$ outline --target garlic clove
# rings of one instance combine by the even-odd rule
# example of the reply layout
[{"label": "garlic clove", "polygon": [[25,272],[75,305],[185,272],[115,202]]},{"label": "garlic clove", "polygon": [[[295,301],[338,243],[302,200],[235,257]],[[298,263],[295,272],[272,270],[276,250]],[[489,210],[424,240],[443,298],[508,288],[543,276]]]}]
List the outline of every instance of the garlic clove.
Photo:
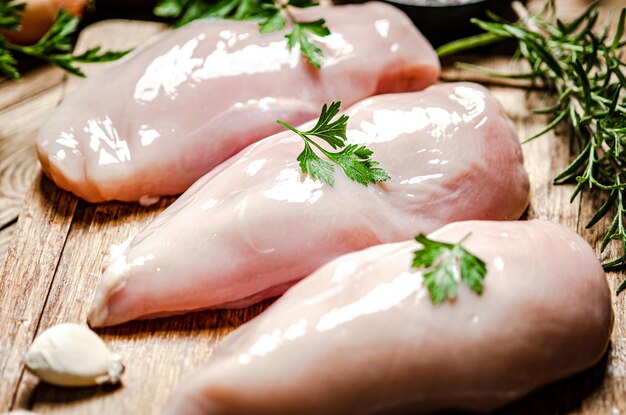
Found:
[{"label": "garlic clove", "polygon": [[36,337],[24,358],[24,363],[29,371],[43,380],[49,383],[61,386],[90,386],[108,383],[115,384],[119,382],[124,369],[120,356],[110,352],[100,337],[86,326],[76,324],[66,323],[49,328]]}]

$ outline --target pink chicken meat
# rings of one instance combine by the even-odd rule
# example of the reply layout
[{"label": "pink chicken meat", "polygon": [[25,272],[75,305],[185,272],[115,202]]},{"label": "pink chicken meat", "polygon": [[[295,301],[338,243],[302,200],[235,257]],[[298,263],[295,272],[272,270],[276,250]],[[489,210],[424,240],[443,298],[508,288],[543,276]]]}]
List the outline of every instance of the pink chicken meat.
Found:
[{"label": "pink chicken meat", "polygon": [[422,271],[411,268],[412,252],[420,247],[415,241],[381,245],[340,257],[296,285],[264,313],[227,336],[202,370],[184,382],[171,398],[165,415],[305,414],[420,414],[449,409],[487,412],[523,396],[535,388],[593,366],[606,350],[612,327],[611,297],[604,273],[591,247],[579,235],[559,225],[539,220],[526,222],[469,221],[451,224],[431,235],[433,239],[455,243],[471,232],[463,246],[488,264],[482,297],[461,284],[456,299],[434,307],[422,282]]},{"label": "pink chicken meat", "polygon": [[499,102],[482,86],[466,83],[434,85],[422,92],[384,95],[367,99],[348,109],[348,138],[351,143],[367,145],[391,177],[391,181],[367,187],[352,181],[337,168],[334,188],[301,174],[296,158],[303,147],[301,139],[291,132],[280,133],[254,144],[201,179],[145,229],[125,245],[113,251],[96,294],[89,320],[95,326],[118,324],[132,319],[171,314],[212,307],[240,307],[280,294],[288,287],[323,264],[344,253],[382,243],[404,240],[419,232],[429,232],[451,222],[468,219],[513,220],[522,214],[529,200],[529,185],[516,132]]},{"label": "pink chicken meat", "polygon": [[168,33],[122,62],[87,80],[78,91],[64,101],[41,130],[37,140],[38,154],[45,173],[59,186],[91,202],[112,200],[149,202],[159,196],[180,194],[204,174],[248,145],[279,131],[276,118],[296,125],[314,118],[324,103],[340,99],[347,106],[374,94],[421,90],[437,81],[440,68],[435,52],[406,16],[396,8],[381,3],[294,10],[299,19],[306,21],[324,18],[333,34],[316,40],[325,54],[321,69],[317,69],[302,58],[298,49],[288,50],[285,31],[260,35],[257,23],[236,21],[202,20]]}]

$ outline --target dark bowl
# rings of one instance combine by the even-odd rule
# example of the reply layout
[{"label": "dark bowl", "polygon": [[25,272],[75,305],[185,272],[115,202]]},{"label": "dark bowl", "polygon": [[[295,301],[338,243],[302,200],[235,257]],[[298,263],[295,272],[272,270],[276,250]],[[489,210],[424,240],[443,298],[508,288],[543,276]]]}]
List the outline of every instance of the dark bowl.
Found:
[{"label": "dark bowl", "polygon": [[[485,12],[488,10],[507,19],[514,20],[514,13],[511,7],[512,0],[382,0],[393,5],[404,11],[413,21],[419,29],[435,47],[456,39],[480,33],[480,29],[469,21],[472,17],[486,18]],[[361,3],[361,0],[336,0],[337,4],[354,3]]]}]

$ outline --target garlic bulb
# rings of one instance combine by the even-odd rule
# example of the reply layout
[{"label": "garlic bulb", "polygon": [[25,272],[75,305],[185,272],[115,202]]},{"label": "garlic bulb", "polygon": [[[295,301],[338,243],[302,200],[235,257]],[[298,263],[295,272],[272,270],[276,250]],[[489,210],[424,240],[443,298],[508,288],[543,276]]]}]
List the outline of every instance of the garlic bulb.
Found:
[{"label": "garlic bulb", "polygon": [[67,323],[48,328],[36,338],[24,357],[24,362],[29,371],[43,380],[49,383],[62,386],[91,386],[106,383],[118,383],[124,370],[120,356],[110,352],[100,337],[86,326]]}]

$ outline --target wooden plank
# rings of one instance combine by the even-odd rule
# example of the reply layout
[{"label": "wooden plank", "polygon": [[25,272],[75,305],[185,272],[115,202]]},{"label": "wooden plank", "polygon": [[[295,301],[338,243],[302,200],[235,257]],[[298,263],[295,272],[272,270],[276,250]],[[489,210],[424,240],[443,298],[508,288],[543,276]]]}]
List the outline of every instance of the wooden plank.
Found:
[{"label": "wooden plank", "polygon": [[0,84],[0,111],[12,106],[19,105],[22,101],[60,85],[64,82],[66,76],[66,72],[58,68],[47,65],[30,71],[21,81],[8,81]]},{"label": "wooden plank", "polygon": [[[0,356],[0,411],[13,406],[34,409],[43,413],[75,414],[96,413],[157,413],[180,378],[205,361],[210,356],[213,346],[230,330],[260,312],[268,303],[248,309],[233,311],[209,311],[173,318],[131,323],[100,331],[112,349],[123,354],[128,365],[122,388],[63,389],[41,384],[22,370],[19,361],[33,335],[45,328],[63,321],[83,322],[100,275],[100,266],[110,244],[119,243],[135,232],[168,204],[169,199],[152,208],[112,203],[95,206],[82,202],[57,190],[46,180],[42,180],[39,189],[28,195],[25,214],[20,217],[4,270],[0,274],[3,284],[0,293],[3,309],[16,308],[15,318],[0,314],[1,351],[16,338],[9,357]],[[625,410],[623,394],[626,359],[623,354],[623,296],[615,301],[618,316],[611,352],[605,360],[589,371],[541,389],[499,412],[505,414],[529,414],[567,413],[604,414]],[[571,186],[551,186],[551,178],[567,164],[569,152],[566,139],[549,135],[524,146],[526,165],[531,177],[533,199],[528,212],[528,218],[539,217],[557,221],[580,231],[591,210],[591,201],[568,203]],[[527,137],[545,126],[545,119],[530,114],[529,109],[539,105],[535,94],[528,97],[523,90],[493,86],[493,90],[514,120],[522,137]],[[81,48],[98,43],[110,48],[107,37],[132,39],[136,32],[125,32],[121,21],[114,30],[107,30],[107,23],[99,23],[97,35],[91,29],[82,33]],[[28,245],[45,237],[45,250],[38,242],[39,252],[27,251]],[[591,242],[596,243],[600,235],[584,234]],[[45,210],[58,203],[63,212]],[[614,287],[619,276],[608,275]],[[32,320],[23,320],[24,316],[32,316]],[[35,254],[45,256],[38,261]]]},{"label": "wooden plank", "polygon": [[11,241],[3,268],[0,272],[0,303],[3,307],[0,311],[0,380],[0,409],[10,408],[23,370],[21,360],[25,351],[34,337],[50,287],[64,244],[76,204],[76,199],[58,188],[46,179],[38,179],[28,194],[24,210],[20,216],[15,233],[16,237]]},{"label": "wooden plank", "polygon": [[21,101],[19,105],[11,106],[0,112],[0,143],[6,147],[6,142],[15,141],[20,141],[26,138],[34,139],[33,133],[36,132],[59,102],[63,94],[62,85],[58,85],[32,97]]},{"label": "wooden plank", "polygon": [[4,228],[0,229],[0,258],[4,259],[6,255],[11,238],[15,229],[15,222],[9,222]]},{"label": "wooden plank", "polygon": [[57,85],[51,88],[20,102],[20,105],[10,106],[0,112],[0,227],[11,221],[15,220],[21,208],[25,194],[32,185],[38,167],[34,147],[35,139],[37,131],[61,99],[63,91],[63,85]]},{"label": "wooden plank", "polygon": [[[33,182],[39,169],[37,158],[31,142],[30,145],[20,148],[6,157],[0,160],[0,228],[14,221],[18,216],[22,208],[23,201],[26,193]],[[0,262],[4,257],[0,252]]]},{"label": "wooden plank", "polygon": [[[157,414],[164,405],[169,393],[178,383],[180,377],[192,371],[207,360],[217,342],[232,329],[257,314],[263,309],[263,305],[243,310],[221,311],[210,311],[154,321],[135,322],[99,331],[112,349],[124,354],[127,369],[124,378],[124,387],[114,391],[104,388],[82,391],[62,389],[39,383],[29,373],[23,378],[18,395],[18,407],[34,400],[33,410],[48,414],[128,413]],[[94,293],[99,281],[101,263],[111,244],[122,242],[130,236],[135,234],[170,202],[166,201],[150,209],[134,205],[108,204],[97,206],[79,203],[42,318],[39,330],[61,322],[84,322]]]}]

